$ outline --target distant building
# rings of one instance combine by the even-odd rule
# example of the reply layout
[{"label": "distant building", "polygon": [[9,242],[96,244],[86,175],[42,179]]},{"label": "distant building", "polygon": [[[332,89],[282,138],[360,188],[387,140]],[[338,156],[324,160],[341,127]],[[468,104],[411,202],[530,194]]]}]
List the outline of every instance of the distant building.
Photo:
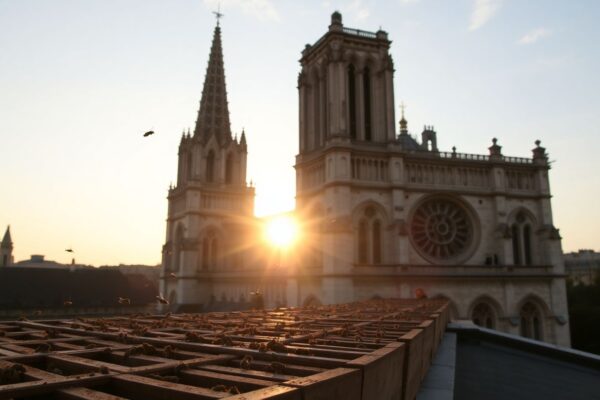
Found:
[{"label": "distant building", "polygon": [[216,302],[245,304],[251,291],[260,288],[266,307],[343,303],[375,297],[444,297],[450,299],[455,319],[470,319],[482,326],[566,346],[570,343],[564,267],[560,236],[552,217],[548,156],[537,140],[529,158],[505,156],[495,137],[487,154],[468,154],[438,149],[436,130],[426,125],[419,141],[411,135],[403,112],[396,131],[394,96],[394,63],[389,51],[391,42],[386,31],[368,32],[343,26],[341,13],[334,12],[327,33],[302,51],[298,80],[299,100],[299,153],[296,158],[296,216],[304,225],[304,236],[293,259],[288,259],[285,270],[271,268],[269,249],[256,240],[261,221],[253,217],[254,188],[246,184],[246,137],[234,138],[230,131],[220,26],[216,26],[194,134],[184,133],[179,148],[177,187],[169,189],[166,243],[163,248],[162,294],[179,306],[197,305],[204,310],[213,309]]},{"label": "distant building", "polygon": [[565,269],[569,279],[573,284],[578,285],[578,284],[589,285],[600,279],[600,253],[587,249],[583,249],[578,251],[564,254]]},{"label": "distant building", "polygon": [[125,275],[116,269],[89,268],[72,270],[65,268],[8,267],[0,269],[0,318],[9,318],[21,315],[42,317],[83,314],[94,315],[108,315],[132,312],[153,312],[155,308],[157,288],[155,284],[143,276]]},{"label": "distant building", "polygon": [[88,265],[76,264],[74,258],[69,265],[45,259],[44,255],[37,254],[31,255],[30,259],[14,263],[12,254],[13,244],[9,229],[7,229],[0,247],[2,251],[0,274],[0,319],[21,316],[44,318],[68,315],[107,315],[146,312],[154,312],[158,290],[158,275],[160,268],[156,266],[132,265],[106,266],[98,268]]},{"label": "distant building", "polygon": [[46,260],[44,255],[38,254],[32,254],[28,260],[22,260],[17,262],[12,265],[13,267],[26,268],[40,268],[63,269],[72,269],[70,270],[85,268],[93,268],[91,265],[76,264],[74,258],[70,264],[65,264],[61,263],[51,260]]}]

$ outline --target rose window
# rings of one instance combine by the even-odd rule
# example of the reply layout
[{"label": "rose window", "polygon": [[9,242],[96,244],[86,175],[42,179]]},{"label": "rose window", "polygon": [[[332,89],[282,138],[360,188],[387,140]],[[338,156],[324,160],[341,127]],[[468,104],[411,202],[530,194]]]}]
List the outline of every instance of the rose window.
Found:
[{"label": "rose window", "polygon": [[466,210],[454,202],[446,199],[433,198],[425,201],[416,210],[411,221],[411,238],[418,251],[427,258],[440,261],[447,261],[463,254],[469,249],[473,236],[473,228],[471,220]]}]

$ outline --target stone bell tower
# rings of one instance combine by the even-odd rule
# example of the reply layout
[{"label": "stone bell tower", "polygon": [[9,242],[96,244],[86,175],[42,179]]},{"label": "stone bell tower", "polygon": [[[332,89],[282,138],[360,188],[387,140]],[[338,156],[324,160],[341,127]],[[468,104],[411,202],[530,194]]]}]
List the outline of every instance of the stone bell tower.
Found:
[{"label": "stone bell tower", "polygon": [[231,134],[220,29],[218,22],[214,32],[198,115],[193,133],[183,131],[179,147],[177,186],[169,188],[166,243],[163,247],[163,256],[161,280],[161,293],[173,304],[205,304],[212,295],[210,274],[219,271],[241,268],[245,260],[240,250],[247,234],[248,226],[253,219],[254,189],[246,184],[247,145],[244,131],[239,139]]},{"label": "stone bell tower", "polygon": [[381,30],[374,33],[343,27],[341,13],[333,12],[327,33],[313,45],[307,45],[302,53],[301,63],[302,67],[298,80],[300,107],[300,154],[304,155],[323,148],[327,143],[344,142],[355,140],[367,143],[385,143],[395,139],[394,130],[393,62],[389,52],[390,43],[387,33]]},{"label": "stone bell tower", "polygon": [[297,209],[311,232],[308,236],[304,264],[319,269],[328,277],[323,279],[321,292],[327,297],[321,300],[331,303],[353,300],[351,278],[342,278],[351,272],[355,252],[351,217],[356,200],[352,198],[357,189],[354,180],[360,169],[381,184],[388,175],[387,160],[373,161],[365,158],[365,166],[360,165],[362,153],[372,159],[374,152],[384,152],[396,140],[395,127],[393,81],[393,61],[389,53],[390,43],[386,31],[368,32],[343,26],[341,13],[334,12],[327,32],[312,45],[306,45],[301,58],[301,71],[298,78],[299,100],[299,153],[296,159],[297,189]]}]

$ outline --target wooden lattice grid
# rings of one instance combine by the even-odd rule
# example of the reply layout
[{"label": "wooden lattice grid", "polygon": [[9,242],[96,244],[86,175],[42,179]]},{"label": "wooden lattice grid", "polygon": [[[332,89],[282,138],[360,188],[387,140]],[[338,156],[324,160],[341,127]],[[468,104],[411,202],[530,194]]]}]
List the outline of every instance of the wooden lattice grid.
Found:
[{"label": "wooden lattice grid", "polygon": [[414,399],[439,344],[449,316],[448,306],[445,300],[380,300],[316,307],[201,314],[133,315],[128,317],[92,318],[69,320],[25,320],[0,323],[0,399],[213,399],[217,398],[248,399],[322,399],[331,398],[358,399]]}]

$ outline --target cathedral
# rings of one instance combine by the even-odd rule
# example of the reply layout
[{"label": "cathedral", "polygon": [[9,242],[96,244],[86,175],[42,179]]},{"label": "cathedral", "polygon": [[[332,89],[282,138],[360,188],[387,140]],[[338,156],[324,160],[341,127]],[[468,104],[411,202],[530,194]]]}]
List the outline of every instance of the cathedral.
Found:
[{"label": "cathedral", "polygon": [[410,134],[403,110],[396,130],[393,60],[389,52],[391,42],[386,31],[369,32],[343,26],[341,13],[334,12],[326,34],[302,51],[297,85],[299,93],[299,153],[296,157],[296,218],[302,225],[302,240],[286,255],[283,269],[281,255],[260,240],[263,221],[253,216],[254,188],[246,183],[247,146],[245,132],[234,138],[230,128],[220,26],[215,29],[197,120],[193,132],[184,132],[180,141],[177,185],[169,189],[166,243],[163,247],[161,292],[176,310],[214,310],[250,307],[252,294],[260,292],[266,307],[341,303],[378,297],[442,297],[450,300],[454,319],[467,319],[489,328],[566,346],[570,344],[564,268],[559,231],[553,226],[548,172],[550,167],[545,149],[536,141],[530,158],[506,157],[497,139],[493,138],[486,154],[467,154],[438,149],[437,133],[431,125],[424,128],[418,140]]}]

